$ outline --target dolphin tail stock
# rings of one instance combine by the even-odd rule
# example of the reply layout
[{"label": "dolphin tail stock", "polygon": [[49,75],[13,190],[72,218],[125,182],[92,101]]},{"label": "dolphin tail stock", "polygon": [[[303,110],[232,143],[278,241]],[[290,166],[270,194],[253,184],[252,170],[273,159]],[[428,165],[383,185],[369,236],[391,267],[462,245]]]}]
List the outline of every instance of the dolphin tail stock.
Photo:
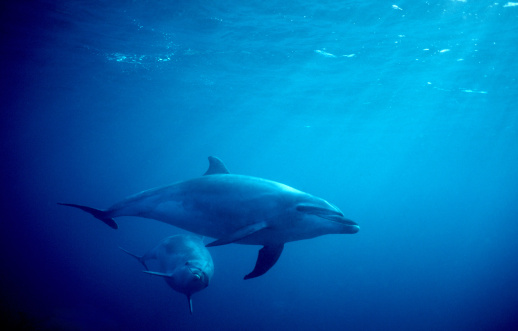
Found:
[{"label": "dolphin tail stock", "polygon": [[254,270],[250,273],[245,276],[244,280],[253,278],[258,277],[264,274],[276,263],[280,256],[284,248],[284,244],[278,244],[280,245],[265,246],[259,250],[258,257]]},{"label": "dolphin tail stock", "polygon": [[81,205],[64,203],[58,203],[58,205],[60,205],[72,207],[80,209],[90,214],[96,218],[100,220],[109,226],[114,229],[118,229],[118,226],[116,222],[112,218],[108,216],[108,212],[101,210]]},{"label": "dolphin tail stock", "polygon": [[130,252],[119,246],[119,250],[120,249],[124,252],[138,260],[145,268],[147,270],[149,270],[147,266],[143,257],[144,256],[139,256]]}]

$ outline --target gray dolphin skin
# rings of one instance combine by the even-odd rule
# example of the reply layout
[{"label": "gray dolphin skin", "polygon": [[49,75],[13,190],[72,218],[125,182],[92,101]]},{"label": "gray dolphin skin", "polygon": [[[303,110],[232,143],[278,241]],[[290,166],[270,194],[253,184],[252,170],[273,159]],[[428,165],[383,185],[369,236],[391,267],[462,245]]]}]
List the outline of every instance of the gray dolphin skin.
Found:
[{"label": "gray dolphin skin", "polygon": [[[138,256],[120,247],[119,248],[135,258],[144,265],[146,273],[163,277],[168,285],[176,291],[185,294],[188,300],[190,314],[193,314],[192,301],[192,294],[200,291],[207,287],[214,273],[214,266],[212,258],[209,252],[203,243],[200,237],[192,235],[175,235],[163,239],[157,246],[150,250],[142,256]],[[159,272],[149,271],[146,262],[149,260],[158,260]]]},{"label": "gray dolphin skin", "polygon": [[322,199],[277,182],[249,176],[230,174],[223,162],[215,157],[209,157],[209,168],[204,176],[145,191],[129,197],[104,210],[100,210],[76,204],[58,203],[62,205],[78,208],[91,214],[114,229],[119,228],[113,218],[123,216],[138,216],[164,222],[200,235],[218,239],[206,247],[232,243],[264,246],[259,252],[255,268],[244,279],[257,277],[267,272],[278,260],[286,242],[308,239],[327,234],[353,234],[359,232],[359,224],[345,218],[343,214],[337,207]]}]

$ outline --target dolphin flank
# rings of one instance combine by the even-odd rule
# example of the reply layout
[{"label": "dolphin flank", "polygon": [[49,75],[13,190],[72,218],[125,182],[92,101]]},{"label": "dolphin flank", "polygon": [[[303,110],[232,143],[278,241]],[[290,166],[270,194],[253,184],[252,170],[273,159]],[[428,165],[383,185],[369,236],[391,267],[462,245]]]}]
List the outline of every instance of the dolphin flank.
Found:
[{"label": "dolphin flank", "polygon": [[244,277],[248,279],[257,277],[267,272],[278,260],[286,242],[308,239],[327,234],[353,234],[359,232],[359,224],[345,218],[343,214],[337,207],[322,199],[277,182],[249,176],[230,174],[223,162],[215,157],[209,157],[209,168],[203,176],[175,183],[171,185],[147,190],[131,196],[117,203],[104,211],[76,204],[58,203],[80,209],[89,213],[114,229],[119,228],[113,218],[123,216],[138,216],[164,222],[200,235],[216,238],[208,247],[232,243],[254,245],[262,245],[254,270]]}]

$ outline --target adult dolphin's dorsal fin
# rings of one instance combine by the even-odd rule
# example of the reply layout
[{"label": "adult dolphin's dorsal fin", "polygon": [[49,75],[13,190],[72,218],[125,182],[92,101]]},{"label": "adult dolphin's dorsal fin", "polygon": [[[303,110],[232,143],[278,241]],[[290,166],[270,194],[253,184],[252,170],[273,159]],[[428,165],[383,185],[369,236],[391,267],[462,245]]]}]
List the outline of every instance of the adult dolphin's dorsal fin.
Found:
[{"label": "adult dolphin's dorsal fin", "polygon": [[135,258],[144,266],[146,270],[149,270],[146,264],[143,256],[139,256],[130,252],[126,250],[121,247],[118,248],[120,249],[129,255]]},{"label": "adult dolphin's dorsal fin", "polygon": [[266,222],[258,222],[260,223],[255,223],[244,227],[238,230],[230,235],[226,237],[221,238],[206,245],[206,247],[210,247],[223,245],[231,243],[236,242],[257,232],[261,230],[266,228],[267,226]]},{"label": "adult dolphin's dorsal fin", "polygon": [[253,271],[245,276],[244,279],[249,279],[257,277],[262,275],[268,271],[278,260],[283,250],[284,244],[280,244],[278,245],[274,245],[264,246],[259,252],[255,267]]},{"label": "adult dolphin's dorsal fin", "polygon": [[207,171],[205,172],[204,176],[208,175],[221,174],[228,174],[230,173],[222,161],[218,158],[216,157],[210,156],[208,157],[209,163],[209,167]]}]

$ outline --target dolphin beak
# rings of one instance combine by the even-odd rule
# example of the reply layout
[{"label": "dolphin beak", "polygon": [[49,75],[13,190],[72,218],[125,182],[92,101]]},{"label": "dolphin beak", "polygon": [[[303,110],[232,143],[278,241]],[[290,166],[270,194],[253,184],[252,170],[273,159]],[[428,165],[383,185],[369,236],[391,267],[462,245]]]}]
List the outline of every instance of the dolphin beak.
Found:
[{"label": "dolphin beak", "polygon": [[355,222],[351,220],[347,219],[344,218],[341,222],[347,226],[346,233],[350,234],[354,234],[358,232],[359,232],[360,228],[358,224]]},{"label": "dolphin beak", "polygon": [[354,234],[358,232],[359,232],[360,229],[359,225],[352,225],[348,227],[348,232],[346,232],[350,234]]},{"label": "dolphin beak", "polygon": [[358,226],[358,223],[354,222],[354,221],[347,219],[341,215],[337,215],[321,216],[319,214],[319,216],[329,220],[335,222],[345,225],[354,226]]},{"label": "dolphin beak", "polygon": [[342,218],[339,222],[343,224],[354,226],[358,226],[358,223],[357,223],[353,221],[348,219]]},{"label": "dolphin beak", "polygon": [[334,222],[339,223],[345,226],[344,229],[343,233],[352,234],[354,234],[358,232],[360,228],[358,224],[358,223],[355,222],[351,220],[347,219],[342,216],[334,216],[332,217],[326,218]]}]

